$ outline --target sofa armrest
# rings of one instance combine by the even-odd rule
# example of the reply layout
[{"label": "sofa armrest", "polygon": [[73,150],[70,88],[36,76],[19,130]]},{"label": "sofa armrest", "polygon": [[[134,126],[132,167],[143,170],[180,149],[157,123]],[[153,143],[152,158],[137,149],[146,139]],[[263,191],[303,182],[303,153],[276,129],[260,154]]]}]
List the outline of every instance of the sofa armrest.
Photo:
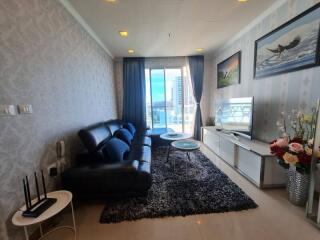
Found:
[{"label": "sofa armrest", "polygon": [[98,191],[99,188],[103,189],[104,188],[118,188],[115,186],[121,186],[123,187],[132,185],[132,183],[139,172],[139,162],[135,160],[118,163],[106,164],[102,162],[94,164],[88,165],[82,165],[71,168],[62,173],[62,180],[63,184],[66,189],[73,189],[80,192],[82,188],[86,188],[88,192],[89,192],[95,189]]},{"label": "sofa armrest", "polygon": [[138,171],[139,167],[139,162],[135,160],[131,160],[129,161],[109,164],[102,161],[86,164],[80,164],[74,167],[68,169],[64,172],[62,174],[62,178],[65,179],[71,179],[75,180],[78,178],[89,178],[93,177],[93,178],[97,177],[111,174],[112,175],[123,173],[123,174],[130,173]]},{"label": "sofa armrest", "polygon": [[76,165],[88,165],[99,162],[104,160],[103,154],[100,152],[95,153],[95,154],[87,152],[82,152],[78,154],[77,153],[76,160]]}]

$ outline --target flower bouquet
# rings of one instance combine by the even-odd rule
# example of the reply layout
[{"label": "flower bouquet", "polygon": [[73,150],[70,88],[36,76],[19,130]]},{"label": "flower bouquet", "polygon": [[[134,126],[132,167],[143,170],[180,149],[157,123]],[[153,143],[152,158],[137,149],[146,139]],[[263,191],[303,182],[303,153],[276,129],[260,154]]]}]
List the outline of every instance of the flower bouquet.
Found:
[{"label": "flower bouquet", "polygon": [[[317,111],[314,107],[311,114],[309,115],[293,110],[291,116],[284,113],[281,114],[281,119],[277,123],[281,136],[281,137],[271,142],[270,147],[271,153],[277,156],[279,164],[288,170],[288,176],[287,191],[291,202],[297,205],[304,205],[307,201],[310,178],[310,171],[313,154],[315,131],[316,131]],[[317,151],[318,156],[320,157],[319,151]]]},{"label": "flower bouquet", "polygon": [[[311,165],[313,150],[314,139],[316,127],[316,110],[314,107],[311,114],[309,115],[293,110],[292,115],[288,115],[285,113],[281,113],[281,120],[277,121],[277,125],[281,135],[281,137],[275,140],[270,143],[270,147],[271,153],[278,157],[280,165],[287,169],[291,166],[295,166],[297,171],[302,174],[309,174]],[[289,130],[287,122],[289,122]]]}]

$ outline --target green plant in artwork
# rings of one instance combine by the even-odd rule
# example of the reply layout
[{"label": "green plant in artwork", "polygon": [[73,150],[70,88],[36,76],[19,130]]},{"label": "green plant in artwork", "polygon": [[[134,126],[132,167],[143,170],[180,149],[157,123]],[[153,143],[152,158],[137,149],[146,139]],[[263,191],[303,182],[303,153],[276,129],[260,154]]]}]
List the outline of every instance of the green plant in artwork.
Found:
[{"label": "green plant in artwork", "polygon": [[225,87],[231,85],[237,84],[237,81],[239,77],[239,67],[237,67],[233,69],[230,69],[230,72],[225,72],[227,73],[221,72],[219,72],[218,79],[220,88],[221,87]]}]

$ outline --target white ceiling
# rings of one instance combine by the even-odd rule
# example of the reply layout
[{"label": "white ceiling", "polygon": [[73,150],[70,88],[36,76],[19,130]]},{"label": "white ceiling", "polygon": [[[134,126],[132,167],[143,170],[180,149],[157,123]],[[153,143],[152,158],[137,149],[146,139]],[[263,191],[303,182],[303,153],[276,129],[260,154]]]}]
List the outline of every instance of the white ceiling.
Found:
[{"label": "white ceiling", "polygon": [[[250,0],[245,3],[240,3],[236,0],[118,0],[114,3],[108,3],[104,0],[69,0],[72,5],[115,57],[123,57],[128,56],[127,50],[132,47],[135,51],[135,54],[130,56],[159,57],[162,56],[184,56],[196,54],[196,48],[205,48],[204,54],[209,55],[222,44],[227,41],[278,0]],[[118,34],[118,30],[126,30],[130,33],[128,38],[121,38]]]}]

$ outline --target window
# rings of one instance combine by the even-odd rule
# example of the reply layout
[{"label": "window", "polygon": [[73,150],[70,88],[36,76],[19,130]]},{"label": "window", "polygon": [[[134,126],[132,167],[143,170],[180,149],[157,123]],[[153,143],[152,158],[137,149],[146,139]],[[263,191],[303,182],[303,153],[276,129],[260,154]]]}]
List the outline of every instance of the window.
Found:
[{"label": "window", "polygon": [[145,69],[146,81],[146,108],[147,126],[154,128],[171,128],[178,132],[192,132],[192,129],[194,117],[195,105],[189,81],[186,81],[186,70],[183,68],[161,68],[157,69]]}]

